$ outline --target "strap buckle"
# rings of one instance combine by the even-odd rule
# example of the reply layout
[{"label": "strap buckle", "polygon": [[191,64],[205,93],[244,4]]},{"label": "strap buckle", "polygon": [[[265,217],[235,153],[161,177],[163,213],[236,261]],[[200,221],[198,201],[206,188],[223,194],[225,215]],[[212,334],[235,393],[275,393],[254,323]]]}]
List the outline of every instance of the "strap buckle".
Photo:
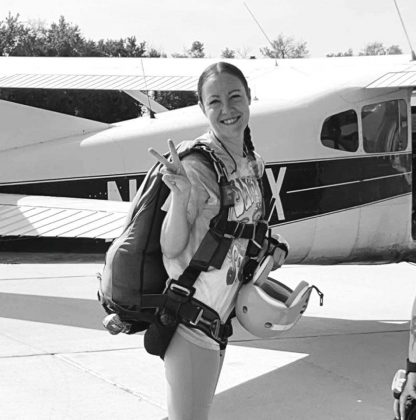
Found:
[{"label": "strap buckle", "polygon": [[203,313],[203,309],[202,308],[198,308],[199,310],[197,315],[195,319],[194,320],[190,320],[189,323],[192,326],[197,326],[200,321],[201,321]]},{"label": "strap buckle", "polygon": [[268,226],[268,222],[264,220],[259,220],[254,226],[253,232],[251,240],[252,244],[256,246],[257,248],[261,250],[263,247],[263,243],[259,244],[261,243],[257,242],[257,232],[259,228],[261,228],[262,225],[265,225],[266,228],[265,233],[263,236],[263,242],[264,240],[265,235],[267,232]]},{"label": "strap buckle", "polygon": [[229,234],[227,233],[224,234],[224,237],[232,239],[237,239],[241,237],[245,229],[247,223],[245,222],[235,221],[236,225],[233,232]]},{"label": "strap buckle", "polygon": [[219,336],[221,322],[219,318],[217,318],[210,323],[210,331],[213,337],[218,340],[222,340],[221,339]]},{"label": "strap buckle", "polygon": [[184,297],[189,297],[193,295],[195,290],[192,286],[190,289],[177,283],[177,281],[171,279],[169,282],[168,289],[177,294]]},{"label": "strap buckle", "polygon": [[[202,324],[209,328],[208,329],[209,335],[213,338],[218,341],[222,341],[221,337],[219,337],[221,322],[220,318],[217,318],[213,320],[209,320],[203,317],[204,309],[199,307],[198,308],[198,313],[196,317],[193,321],[189,320],[189,324],[194,327],[198,327],[198,324]],[[206,334],[207,333],[207,329],[203,327],[203,332],[204,330]]]}]

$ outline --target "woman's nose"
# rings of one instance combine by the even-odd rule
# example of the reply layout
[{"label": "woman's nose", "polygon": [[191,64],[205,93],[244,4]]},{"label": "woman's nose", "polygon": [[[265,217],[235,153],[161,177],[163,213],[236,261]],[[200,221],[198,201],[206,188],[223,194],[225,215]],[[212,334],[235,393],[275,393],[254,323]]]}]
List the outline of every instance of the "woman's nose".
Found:
[{"label": "woman's nose", "polygon": [[228,113],[231,107],[230,101],[226,100],[223,101],[222,109],[222,113],[226,114],[227,113]]}]

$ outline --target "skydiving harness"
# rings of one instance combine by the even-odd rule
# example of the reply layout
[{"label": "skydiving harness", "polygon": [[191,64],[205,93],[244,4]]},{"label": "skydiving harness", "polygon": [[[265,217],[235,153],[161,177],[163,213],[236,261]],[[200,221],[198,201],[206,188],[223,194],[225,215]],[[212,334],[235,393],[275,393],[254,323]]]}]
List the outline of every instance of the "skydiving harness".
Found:
[{"label": "skydiving harness", "polygon": [[[175,329],[179,323],[200,330],[219,344],[221,348],[225,348],[228,338],[232,335],[231,318],[223,323],[215,310],[193,297],[195,290],[193,286],[202,271],[208,271],[209,267],[220,269],[225,259],[233,240],[241,238],[249,240],[246,255],[250,261],[255,259],[261,249],[268,227],[267,221],[261,220],[256,223],[248,223],[228,220],[228,215],[235,202],[235,196],[234,181],[228,181],[225,167],[222,161],[218,159],[213,150],[203,144],[198,144],[193,150],[207,154],[215,170],[220,191],[220,211],[210,222],[209,229],[187,267],[177,280],[169,279],[168,283],[163,295],[157,296],[146,295],[142,297],[150,301],[155,299],[151,306],[155,305],[159,307],[156,317],[156,325],[152,325],[145,334],[145,346],[151,347],[152,341],[152,332],[156,329],[159,333],[165,326],[169,334],[170,329]],[[252,276],[255,268],[254,264],[251,270],[245,270],[245,277]]]},{"label": "skydiving harness", "polygon": [[[234,182],[228,180],[226,169],[224,164],[210,147],[202,143],[194,143],[179,154],[181,158],[192,152],[200,153],[210,161],[215,171],[220,191],[220,211],[210,222],[209,229],[187,267],[178,279],[169,279],[165,288],[159,293],[142,293],[139,297],[138,310],[124,305],[117,304],[113,299],[108,299],[99,289],[99,300],[108,314],[117,314],[123,323],[129,325],[128,331],[122,331],[130,334],[147,329],[144,338],[144,344],[147,351],[163,358],[168,345],[179,323],[200,330],[219,344],[221,348],[225,348],[228,338],[232,333],[231,316],[224,324],[215,310],[193,297],[195,292],[194,284],[201,272],[206,271],[211,267],[220,269],[233,241],[240,238],[249,240],[247,247],[246,256],[241,281],[246,282],[251,279],[257,266],[257,257],[262,247],[268,228],[268,223],[264,220],[260,220],[255,223],[248,223],[228,220],[229,213],[235,202],[235,191]],[[158,183],[164,188],[168,189],[159,177]],[[262,188],[260,179],[258,185]],[[245,152],[249,154],[246,147]]]}]

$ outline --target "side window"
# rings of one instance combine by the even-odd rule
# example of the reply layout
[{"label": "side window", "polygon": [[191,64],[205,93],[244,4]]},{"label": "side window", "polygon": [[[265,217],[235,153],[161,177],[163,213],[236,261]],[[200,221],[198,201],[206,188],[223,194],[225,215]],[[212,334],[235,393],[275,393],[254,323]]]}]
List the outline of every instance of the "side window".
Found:
[{"label": "side window", "polygon": [[403,100],[393,100],[365,106],[362,109],[362,114],[363,144],[365,152],[372,153],[393,152],[405,150],[407,146],[408,139],[407,126],[408,128],[406,102]]},{"label": "side window", "polygon": [[351,152],[355,152],[358,148],[358,120],[356,112],[353,110],[349,110],[344,112],[330,116],[323,123],[321,134],[321,141],[324,146],[335,149]]},{"label": "side window", "polygon": [[[416,142],[416,106],[412,106],[411,109],[411,113],[412,131],[412,140],[415,144]],[[416,151],[415,149],[413,152],[414,154]]]}]

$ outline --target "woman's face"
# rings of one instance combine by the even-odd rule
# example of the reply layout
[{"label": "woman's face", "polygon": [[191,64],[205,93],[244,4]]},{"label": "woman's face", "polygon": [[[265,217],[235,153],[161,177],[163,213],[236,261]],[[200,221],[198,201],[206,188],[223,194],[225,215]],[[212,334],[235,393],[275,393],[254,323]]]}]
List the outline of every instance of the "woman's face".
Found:
[{"label": "woman's face", "polygon": [[203,112],[208,119],[211,128],[217,137],[223,141],[230,141],[234,140],[242,141],[245,129],[248,124],[250,112],[249,110],[250,98],[239,78],[224,72],[224,73],[213,75],[208,78],[203,85],[200,105]]}]

